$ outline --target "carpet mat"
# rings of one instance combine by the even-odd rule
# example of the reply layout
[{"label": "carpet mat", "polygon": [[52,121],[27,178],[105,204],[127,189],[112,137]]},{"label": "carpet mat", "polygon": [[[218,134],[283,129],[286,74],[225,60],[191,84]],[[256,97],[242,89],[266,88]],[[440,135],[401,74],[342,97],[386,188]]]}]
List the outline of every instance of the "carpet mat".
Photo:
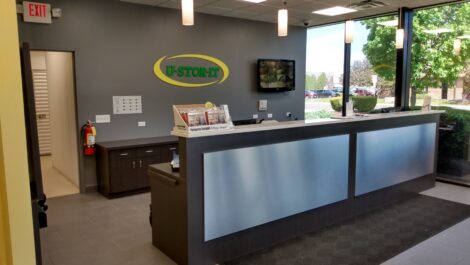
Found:
[{"label": "carpet mat", "polygon": [[469,217],[470,217],[470,206],[423,195],[400,202],[330,227],[293,239],[272,247],[248,255],[227,263],[227,265],[302,265],[365,265],[380,264],[400,253]]}]

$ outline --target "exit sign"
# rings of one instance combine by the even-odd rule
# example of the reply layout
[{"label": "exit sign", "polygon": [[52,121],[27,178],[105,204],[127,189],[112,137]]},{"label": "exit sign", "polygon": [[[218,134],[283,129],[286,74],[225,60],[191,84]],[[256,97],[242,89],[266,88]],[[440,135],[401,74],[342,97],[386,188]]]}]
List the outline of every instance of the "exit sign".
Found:
[{"label": "exit sign", "polygon": [[51,8],[50,4],[23,1],[23,17],[25,22],[42,23],[47,24],[51,24]]}]

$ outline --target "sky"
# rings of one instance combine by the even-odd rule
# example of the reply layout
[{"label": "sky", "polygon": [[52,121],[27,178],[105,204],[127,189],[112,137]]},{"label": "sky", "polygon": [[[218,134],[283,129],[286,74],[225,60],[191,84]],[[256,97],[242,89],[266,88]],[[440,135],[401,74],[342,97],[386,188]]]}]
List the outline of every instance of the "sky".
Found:
[{"label": "sky", "polygon": [[[317,73],[321,72],[332,73],[337,77],[343,72],[344,48],[344,23],[316,28],[314,28],[307,30],[307,52],[306,69],[307,73]],[[355,22],[354,29],[354,38],[351,47],[351,62],[364,59],[365,57],[362,51],[362,47],[367,41],[368,30],[359,22]]]}]

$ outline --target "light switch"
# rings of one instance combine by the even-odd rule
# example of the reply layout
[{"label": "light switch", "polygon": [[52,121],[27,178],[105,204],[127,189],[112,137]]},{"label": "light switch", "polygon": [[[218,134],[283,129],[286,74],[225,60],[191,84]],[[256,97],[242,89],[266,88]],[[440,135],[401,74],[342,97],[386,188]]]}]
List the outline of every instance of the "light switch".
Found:
[{"label": "light switch", "polygon": [[146,125],[146,121],[139,121],[138,124],[139,127],[145,127]]},{"label": "light switch", "polygon": [[272,118],[273,116],[273,114],[272,113],[268,113],[267,116],[267,118]]},{"label": "light switch", "polygon": [[261,99],[263,100],[259,100],[259,106],[258,104],[259,110],[260,111],[265,111],[267,110],[267,106],[268,102],[266,99]]},{"label": "light switch", "polygon": [[101,115],[96,115],[95,118],[95,123],[110,123],[110,115],[108,114],[103,114]]}]

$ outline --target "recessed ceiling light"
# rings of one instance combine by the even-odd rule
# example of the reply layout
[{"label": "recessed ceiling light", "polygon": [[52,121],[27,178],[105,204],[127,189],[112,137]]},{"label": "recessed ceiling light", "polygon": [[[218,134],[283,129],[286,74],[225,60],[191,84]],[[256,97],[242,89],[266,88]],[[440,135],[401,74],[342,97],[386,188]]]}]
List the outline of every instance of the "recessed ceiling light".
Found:
[{"label": "recessed ceiling light", "polygon": [[463,35],[456,38],[460,39],[470,39],[470,35]]},{"label": "recessed ceiling light", "polygon": [[445,28],[438,28],[440,29],[424,30],[423,31],[423,32],[431,34],[436,34],[445,33],[452,32],[453,30]]},{"label": "recessed ceiling light", "polygon": [[244,1],[254,3],[259,3],[267,1],[265,0],[242,0]]},{"label": "recessed ceiling light", "polygon": [[317,14],[329,16],[335,16],[349,13],[356,12],[357,10],[340,6],[337,6],[329,8],[315,11],[314,11],[311,13]]},{"label": "recessed ceiling light", "polygon": [[398,20],[388,20],[390,21],[386,21],[378,22],[379,25],[394,27],[397,27],[398,25]]}]

